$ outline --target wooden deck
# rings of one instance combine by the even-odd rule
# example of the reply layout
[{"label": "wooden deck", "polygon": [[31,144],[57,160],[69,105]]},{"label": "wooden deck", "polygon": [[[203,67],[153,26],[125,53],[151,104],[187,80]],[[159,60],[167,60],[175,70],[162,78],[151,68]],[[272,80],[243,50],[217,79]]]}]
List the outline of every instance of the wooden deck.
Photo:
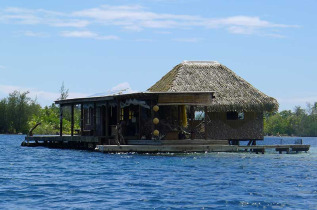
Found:
[{"label": "wooden deck", "polygon": [[116,153],[121,152],[155,153],[161,153],[168,152],[173,153],[196,152],[246,152],[265,153],[266,150],[274,150],[280,153],[284,152],[287,153],[291,153],[303,151],[307,152],[310,148],[310,145],[293,144],[293,145],[256,145],[249,146],[229,145],[228,140],[205,140],[201,139],[189,140],[128,140],[128,145],[114,145],[114,140],[105,140],[107,137],[83,136],[33,136],[29,137],[26,137],[24,142],[20,145],[29,147],[42,146],[56,148],[79,149],[85,149],[94,150],[100,152]]},{"label": "wooden deck", "polygon": [[26,139],[21,144],[21,146],[26,146],[31,147],[42,146],[55,148],[59,148],[80,149],[87,149],[91,150],[95,149],[96,145],[101,143],[101,138],[92,136],[29,136],[24,138]]},{"label": "wooden deck", "polygon": [[128,144],[131,145],[228,145],[228,140],[210,140],[198,139],[192,140],[186,139],[184,140],[128,140]]},{"label": "wooden deck", "polygon": [[200,145],[194,144],[188,145],[182,144],[174,145],[170,145],[122,145],[121,146],[115,145],[96,145],[96,151],[110,153],[126,152],[149,153],[163,153],[168,152],[172,153],[201,152],[247,152],[247,151],[264,154],[267,149],[272,149],[280,153],[284,151],[287,153],[303,151],[307,152],[311,145],[276,145],[254,146],[249,146],[227,145]]},{"label": "wooden deck", "polygon": [[[104,140],[108,138],[109,137],[97,136],[99,137],[91,136],[28,136],[30,137],[25,137],[24,146],[34,145],[38,144],[38,146],[41,146],[41,144],[50,143],[67,143],[72,142],[83,143],[104,144],[115,144],[113,138],[110,143],[108,140]],[[228,141],[226,140],[207,140],[198,139],[194,140],[127,140],[128,145],[185,145],[183,144],[190,145],[194,144],[197,145],[228,145]]]},{"label": "wooden deck", "polygon": [[27,136],[26,138],[25,136],[25,141],[30,141],[28,142],[34,141],[38,141],[42,142],[46,141],[59,142],[83,142],[94,143],[98,143],[99,139],[99,137],[89,136]]}]

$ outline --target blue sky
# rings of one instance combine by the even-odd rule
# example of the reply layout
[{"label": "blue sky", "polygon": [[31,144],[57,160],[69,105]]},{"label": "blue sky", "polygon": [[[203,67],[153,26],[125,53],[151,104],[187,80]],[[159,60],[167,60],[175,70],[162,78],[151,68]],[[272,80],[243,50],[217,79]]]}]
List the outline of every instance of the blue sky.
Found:
[{"label": "blue sky", "polygon": [[176,65],[184,60],[215,60],[225,65],[263,92],[278,99],[281,109],[293,109],[297,104],[305,107],[307,102],[317,102],[317,86],[315,81],[317,77],[317,40],[316,13],[317,1],[313,0],[294,1],[290,0],[235,0],[220,1],[216,0],[145,0],[133,1],[121,0],[111,1],[93,0],[87,1],[79,0],[29,1],[0,0],[0,98],[6,97],[9,93],[16,89],[23,91],[29,90],[31,98],[36,96],[41,105],[49,105],[59,96],[58,92],[63,81],[70,92],[70,97],[80,97],[128,88],[134,91],[143,91],[152,85]]}]

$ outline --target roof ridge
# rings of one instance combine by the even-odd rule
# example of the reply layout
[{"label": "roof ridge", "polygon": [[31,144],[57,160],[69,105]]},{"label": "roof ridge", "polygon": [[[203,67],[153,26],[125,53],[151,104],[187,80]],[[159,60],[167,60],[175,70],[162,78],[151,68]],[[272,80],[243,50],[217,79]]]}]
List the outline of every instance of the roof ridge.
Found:
[{"label": "roof ridge", "polygon": [[170,90],[172,90],[175,84],[175,82],[180,75],[181,75],[181,71],[183,70],[183,65],[180,64],[174,67],[174,68],[176,72],[176,73],[172,79],[170,87]]}]

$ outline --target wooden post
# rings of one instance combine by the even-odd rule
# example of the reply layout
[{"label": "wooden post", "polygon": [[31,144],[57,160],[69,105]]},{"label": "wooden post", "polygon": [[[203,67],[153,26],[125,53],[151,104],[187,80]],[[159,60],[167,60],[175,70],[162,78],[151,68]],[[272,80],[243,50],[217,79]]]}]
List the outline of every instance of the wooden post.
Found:
[{"label": "wooden post", "polygon": [[207,118],[207,110],[208,112],[207,107],[206,105],[204,108],[205,115],[204,120],[205,124],[204,122],[205,132],[205,140],[209,139],[208,138],[208,133]]},{"label": "wooden post", "polygon": [[192,106],[190,106],[190,125],[191,139],[192,141],[194,138],[194,107]]},{"label": "wooden post", "polygon": [[181,108],[180,107],[182,106],[178,105],[177,107],[178,115],[178,126],[180,126],[181,128],[182,124],[181,119],[182,121],[181,116]]},{"label": "wooden post", "polygon": [[116,133],[116,141],[119,146],[120,144],[120,137],[119,130],[120,120],[121,110],[120,105],[120,101],[121,100],[117,99],[117,118]]},{"label": "wooden post", "polygon": [[60,105],[60,136],[62,136],[63,128],[62,129],[63,125],[63,107],[64,106]]},{"label": "wooden post", "polygon": [[96,123],[97,125],[96,120],[96,108],[97,110],[96,102],[94,102],[93,118],[94,128],[93,132],[93,136],[96,136],[97,135],[96,128],[97,128]]},{"label": "wooden post", "polygon": [[108,107],[108,102],[106,102],[106,109],[105,113],[106,111],[104,118],[105,116],[105,137],[106,135],[108,138],[109,133],[109,122]]},{"label": "wooden post", "polygon": [[120,101],[118,98],[117,103],[117,125],[121,124],[120,123],[121,108],[120,105]]},{"label": "wooden post", "polygon": [[139,104],[139,115],[138,126],[139,134],[138,138],[141,139],[141,120],[142,108]]},{"label": "wooden post", "polygon": [[83,136],[84,124],[84,112],[83,103],[81,103],[81,115],[80,120],[81,132],[81,136]]},{"label": "wooden post", "polygon": [[151,133],[153,138],[154,127],[155,129],[154,124],[152,121],[154,118],[154,112],[153,108],[154,104],[152,99],[151,102],[151,107],[150,105],[151,112]]},{"label": "wooden post", "polygon": [[71,136],[74,136],[74,104],[71,104]]}]

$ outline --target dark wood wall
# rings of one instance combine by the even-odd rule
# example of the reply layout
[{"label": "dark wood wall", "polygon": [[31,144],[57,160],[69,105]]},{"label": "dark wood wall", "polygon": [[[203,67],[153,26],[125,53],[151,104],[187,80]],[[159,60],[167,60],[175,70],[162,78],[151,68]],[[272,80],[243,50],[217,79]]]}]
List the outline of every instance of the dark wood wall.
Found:
[{"label": "dark wood wall", "polygon": [[244,120],[227,120],[227,112],[211,112],[207,114],[210,120],[207,126],[207,138],[210,139],[220,139],[218,140],[224,139],[228,140],[235,139],[240,140],[263,139],[263,113],[249,112],[244,112]]}]

